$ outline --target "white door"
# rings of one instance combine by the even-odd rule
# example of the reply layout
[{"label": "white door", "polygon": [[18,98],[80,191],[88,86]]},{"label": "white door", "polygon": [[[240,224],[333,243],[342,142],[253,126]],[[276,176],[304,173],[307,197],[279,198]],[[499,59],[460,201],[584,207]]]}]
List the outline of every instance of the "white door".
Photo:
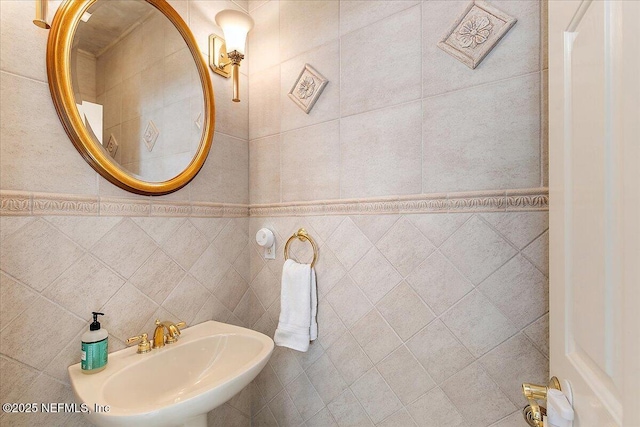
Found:
[{"label": "white door", "polygon": [[596,427],[613,426],[640,427],[640,0],[549,0],[550,220],[550,373],[571,383],[574,396],[575,427]]}]

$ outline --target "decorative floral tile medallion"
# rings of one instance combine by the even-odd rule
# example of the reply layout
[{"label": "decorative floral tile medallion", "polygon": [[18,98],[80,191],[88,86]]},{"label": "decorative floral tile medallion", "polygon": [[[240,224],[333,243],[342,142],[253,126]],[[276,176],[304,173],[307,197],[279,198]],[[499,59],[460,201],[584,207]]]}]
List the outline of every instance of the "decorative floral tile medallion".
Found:
[{"label": "decorative floral tile medallion", "polygon": [[288,95],[307,115],[311,110],[328,82],[329,81],[308,64],[305,65],[293,86]]},{"label": "decorative floral tile medallion", "polygon": [[518,20],[482,0],[473,0],[438,44],[440,48],[474,70],[486,56],[513,26]]},{"label": "decorative floral tile medallion", "polygon": [[147,126],[143,135],[143,140],[149,152],[153,150],[155,144],[160,133],[156,126],[152,120],[150,120]]},{"label": "decorative floral tile medallion", "polygon": [[119,146],[117,141],[114,135],[112,134],[111,134],[109,139],[105,148],[112,158],[115,158],[115,156]]}]

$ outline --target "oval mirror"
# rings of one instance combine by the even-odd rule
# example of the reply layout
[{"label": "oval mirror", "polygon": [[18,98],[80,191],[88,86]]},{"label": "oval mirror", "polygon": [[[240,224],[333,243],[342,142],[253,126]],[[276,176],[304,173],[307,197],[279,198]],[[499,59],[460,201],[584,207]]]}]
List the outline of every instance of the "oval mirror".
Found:
[{"label": "oval mirror", "polygon": [[106,179],[122,188],[139,194],[158,195],[169,193],[186,185],[200,170],[210,150],[214,128],[214,108],[213,91],[206,66],[189,29],[181,18],[165,0],[67,0],[59,8],[52,23],[47,52],[47,69],[52,97],[63,126],[75,146],[87,162]]}]

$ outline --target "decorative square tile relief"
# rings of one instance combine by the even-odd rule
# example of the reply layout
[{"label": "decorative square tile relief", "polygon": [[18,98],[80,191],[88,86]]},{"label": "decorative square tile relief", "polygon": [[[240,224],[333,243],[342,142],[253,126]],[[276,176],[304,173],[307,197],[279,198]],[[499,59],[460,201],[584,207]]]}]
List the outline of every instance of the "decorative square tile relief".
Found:
[{"label": "decorative square tile relief", "polygon": [[149,152],[153,150],[155,144],[160,133],[152,120],[150,120],[147,126],[143,135],[143,140]]},{"label": "decorative square tile relief", "polygon": [[328,82],[329,81],[308,64],[305,65],[288,95],[307,115],[311,110]]},{"label": "decorative square tile relief", "polygon": [[105,147],[107,151],[112,158],[115,158],[115,156],[119,146],[116,139],[112,133]]},{"label": "decorative square tile relief", "polygon": [[473,0],[438,44],[440,48],[474,70],[486,56],[513,26],[517,22],[516,18],[510,16],[482,0]]}]

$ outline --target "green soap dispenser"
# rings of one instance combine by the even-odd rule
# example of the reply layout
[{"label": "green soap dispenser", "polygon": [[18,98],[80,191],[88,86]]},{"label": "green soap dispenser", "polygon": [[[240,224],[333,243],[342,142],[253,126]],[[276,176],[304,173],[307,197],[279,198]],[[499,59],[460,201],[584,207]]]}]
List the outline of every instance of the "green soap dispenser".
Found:
[{"label": "green soap dispenser", "polygon": [[88,374],[93,374],[101,371],[105,369],[108,361],[108,333],[106,329],[101,329],[101,326],[97,319],[97,315],[104,315],[104,313],[96,312],[92,312],[93,316],[93,321],[90,325],[89,331],[84,333],[81,338],[82,342],[81,365],[82,372]]}]

